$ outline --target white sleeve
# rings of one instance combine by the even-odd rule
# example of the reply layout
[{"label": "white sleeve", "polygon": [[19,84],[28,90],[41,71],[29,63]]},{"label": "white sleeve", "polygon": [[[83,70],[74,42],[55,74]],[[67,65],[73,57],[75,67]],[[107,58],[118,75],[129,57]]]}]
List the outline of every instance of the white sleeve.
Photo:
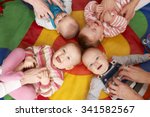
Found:
[{"label": "white sleeve", "polygon": [[89,92],[87,98],[87,100],[98,100],[100,95],[100,93],[105,87],[105,86],[102,81],[103,80],[98,79],[100,78],[95,77],[93,78],[92,79],[92,80],[90,84],[90,87]]},{"label": "white sleeve", "polygon": [[36,16],[35,20],[37,24],[38,25],[47,29],[52,30],[56,30],[53,26],[50,20],[49,20],[42,18],[37,18]]},{"label": "white sleeve", "polygon": [[62,0],[64,4],[65,7],[65,11],[69,14],[71,14],[72,10],[72,0]]},{"label": "white sleeve", "polygon": [[0,83],[0,98],[1,98],[13,91],[21,87],[21,85],[20,80],[15,80],[15,81],[1,82]]}]

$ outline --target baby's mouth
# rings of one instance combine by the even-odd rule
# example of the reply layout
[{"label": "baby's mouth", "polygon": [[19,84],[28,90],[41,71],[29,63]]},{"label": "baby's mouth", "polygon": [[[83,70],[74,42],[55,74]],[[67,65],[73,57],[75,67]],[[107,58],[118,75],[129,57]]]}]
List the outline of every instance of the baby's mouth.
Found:
[{"label": "baby's mouth", "polygon": [[96,69],[98,70],[103,66],[101,65]]},{"label": "baby's mouth", "polygon": [[58,63],[61,63],[61,60],[59,56],[57,56],[56,59]]}]

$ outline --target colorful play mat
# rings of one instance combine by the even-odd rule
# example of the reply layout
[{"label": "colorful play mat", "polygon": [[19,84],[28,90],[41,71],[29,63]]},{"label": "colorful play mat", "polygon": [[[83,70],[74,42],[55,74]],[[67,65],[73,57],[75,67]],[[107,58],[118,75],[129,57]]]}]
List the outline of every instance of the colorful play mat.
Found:
[{"label": "colorful play mat", "polygon": [[[2,64],[3,59],[7,56],[12,49],[19,47],[25,48],[29,46],[36,45],[50,45],[56,50],[63,45],[69,42],[77,41],[77,38],[72,39],[68,40],[63,39],[56,31],[51,31],[38,26],[37,25],[34,20],[34,14],[32,10],[28,8],[25,4],[23,4],[21,0],[0,0],[0,5],[3,9],[0,15],[0,64]],[[145,38],[150,32],[150,3],[138,11],[137,11],[133,19],[132,19],[125,32],[113,38],[105,38],[101,45],[99,45],[99,48],[104,50],[107,54],[108,58],[114,55],[127,55],[137,53],[142,53],[146,52],[144,47],[140,41]],[[88,92],[91,79],[93,75],[84,67],[82,63],[81,63],[73,69],[69,71],[64,71],[64,82],[61,88],[55,93],[51,97],[47,98],[40,96],[37,99],[65,100],[85,100]],[[77,20],[81,29],[85,23],[83,14],[83,10],[85,6],[89,0],[73,0],[73,6],[72,4],[73,11],[71,15]],[[147,62],[141,65],[144,69],[150,71],[150,62]],[[109,97],[106,93],[102,92],[99,98],[102,99],[109,99]],[[150,89],[149,87],[144,97],[146,99],[150,98]],[[1,99],[8,100],[14,99],[8,95]],[[102,0],[98,0],[99,2]]]}]

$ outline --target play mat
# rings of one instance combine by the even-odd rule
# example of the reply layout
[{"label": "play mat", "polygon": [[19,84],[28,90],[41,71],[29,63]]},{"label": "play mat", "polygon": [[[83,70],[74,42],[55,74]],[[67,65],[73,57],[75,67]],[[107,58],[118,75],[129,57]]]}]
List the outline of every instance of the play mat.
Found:
[{"label": "play mat", "polygon": [[[51,45],[56,51],[60,47],[66,43],[71,42],[77,41],[76,38],[70,40],[66,40],[61,37],[56,31],[51,31],[38,26],[36,24],[34,20],[34,15],[33,11],[23,4],[21,0],[0,0],[0,4],[3,8],[3,14],[0,14],[0,65],[3,60],[13,48],[20,47],[25,48],[29,46],[36,45]],[[145,53],[144,48],[140,41],[145,38],[149,32],[150,34],[150,3],[138,11],[137,11],[134,17],[130,22],[125,32],[113,38],[105,38],[101,45],[97,48],[103,49],[107,54],[108,58],[114,55],[127,55],[137,53]],[[81,63],[73,69],[69,71],[64,71],[64,82],[61,88],[55,93],[51,97],[47,98],[40,96],[36,99],[67,100],[85,100],[89,89],[90,82],[93,75],[84,67],[82,63]],[[73,10],[72,15],[78,22],[81,29],[85,23],[83,15],[83,10],[85,6],[89,0],[72,0],[73,4],[72,6]],[[150,70],[149,66],[150,62],[145,63],[140,66],[147,70]],[[102,93],[99,98],[102,99],[109,99],[109,96],[103,92]],[[147,99],[150,97],[150,88],[148,88],[144,98]],[[1,99],[7,100],[14,99],[8,95]]]}]

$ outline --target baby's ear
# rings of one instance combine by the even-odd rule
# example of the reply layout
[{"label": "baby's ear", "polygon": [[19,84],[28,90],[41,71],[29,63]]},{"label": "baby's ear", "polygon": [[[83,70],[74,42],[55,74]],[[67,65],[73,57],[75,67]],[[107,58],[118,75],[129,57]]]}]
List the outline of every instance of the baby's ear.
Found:
[{"label": "baby's ear", "polygon": [[107,60],[107,57],[105,53],[104,52],[102,53],[103,55]]},{"label": "baby's ear", "polygon": [[64,69],[69,70],[70,70],[74,68],[74,66],[71,66]]},{"label": "baby's ear", "polygon": [[57,27],[56,29],[57,33],[60,33]]},{"label": "baby's ear", "polygon": [[104,37],[104,34],[102,34],[99,40],[101,41],[99,42],[103,41]]}]

